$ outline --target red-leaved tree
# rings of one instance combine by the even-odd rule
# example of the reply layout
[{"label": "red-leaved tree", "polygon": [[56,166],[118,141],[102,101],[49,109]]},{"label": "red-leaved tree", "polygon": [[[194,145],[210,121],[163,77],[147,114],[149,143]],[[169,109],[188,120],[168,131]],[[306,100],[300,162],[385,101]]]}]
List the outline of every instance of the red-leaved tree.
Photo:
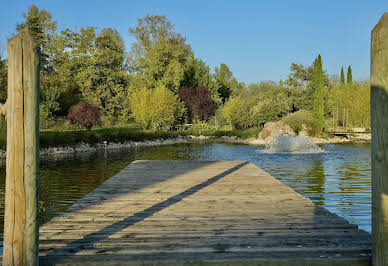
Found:
[{"label": "red-leaved tree", "polygon": [[95,105],[93,105],[83,101],[81,101],[76,105],[71,107],[68,114],[68,118],[72,124],[78,124],[83,126],[88,130],[90,130],[93,126],[98,124],[100,122],[101,112],[99,108]]},{"label": "red-leaved tree", "polygon": [[188,118],[189,122],[196,120],[205,120],[209,118],[213,113],[215,109],[216,105],[211,97],[211,93],[207,88],[203,87],[192,88],[190,87],[182,87],[179,92],[179,98],[184,102],[188,112]]}]

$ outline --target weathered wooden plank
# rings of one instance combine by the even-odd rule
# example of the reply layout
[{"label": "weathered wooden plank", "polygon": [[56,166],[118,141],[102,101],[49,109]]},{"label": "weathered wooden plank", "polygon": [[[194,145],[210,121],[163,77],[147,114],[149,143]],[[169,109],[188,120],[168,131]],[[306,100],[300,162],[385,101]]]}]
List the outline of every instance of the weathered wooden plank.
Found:
[{"label": "weathered wooden plank", "polygon": [[[324,258],[333,257],[327,262],[334,266],[338,258],[348,257],[345,261],[357,265],[369,265],[371,236],[343,219],[314,204],[252,164],[241,164],[241,162],[213,162],[155,161],[140,161],[130,165],[120,173],[80,200],[67,211],[40,228],[41,247],[40,252],[42,262],[69,263],[77,263],[77,258],[83,258],[84,263],[104,253],[108,261],[126,264],[137,262],[147,264],[144,258],[153,257],[153,264],[159,264],[164,260],[182,263],[189,262],[183,258],[189,255],[197,254],[202,258],[196,263],[214,263],[211,259],[214,254],[223,254],[222,264],[229,264],[231,259],[226,257],[246,254],[240,265],[247,265],[262,258],[267,264],[280,265],[276,258],[285,254],[294,254],[293,258],[300,263],[307,260],[309,254],[315,254],[313,265],[320,265]],[[166,258],[158,260],[159,254],[166,254]]]}]

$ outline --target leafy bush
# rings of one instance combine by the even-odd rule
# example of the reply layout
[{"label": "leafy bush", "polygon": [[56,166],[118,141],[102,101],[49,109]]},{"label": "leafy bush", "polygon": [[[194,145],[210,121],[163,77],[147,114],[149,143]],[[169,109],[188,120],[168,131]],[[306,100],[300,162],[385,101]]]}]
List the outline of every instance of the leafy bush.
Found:
[{"label": "leafy bush", "polygon": [[222,110],[223,115],[228,123],[233,126],[233,128],[239,129],[243,129],[248,127],[252,124],[251,122],[251,118],[249,106],[246,103],[241,97],[232,97],[225,103]]},{"label": "leafy bush", "polygon": [[299,111],[289,114],[282,119],[282,121],[289,125],[297,135],[302,129],[304,124],[307,128],[310,128],[312,124],[313,117],[311,111],[303,110],[299,110]]},{"label": "leafy bush", "polygon": [[211,125],[219,129],[221,127],[228,125],[228,121],[224,117],[222,108],[218,108],[215,113],[215,115],[210,118],[209,123]]},{"label": "leafy bush", "polygon": [[208,119],[214,112],[216,105],[213,100],[210,92],[207,88],[201,87],[194,88],[190,87],[182,87],[179,92],[179,98],[184,102],[187,109],[188,118],[189,122],[192,122],[198,120],[202,121]]},{"label": "leafy bush", "polygon": [[46,128],[55,120],[55,112],[59,111],[60,109],[58,101],[60,94],[57,87],[53,86],[47,86],[42,90],[41,94],[40,111],[40,119],[41,127]]},{"label": "leafy bush", "polygon": [[290,106],[287,100],[288,99],[282,98],[271,98],[269,99],[265,99],[258,102],[253,108],[252,115],[252,119],[256,125],[263,125],[267,122],[272,121],[276,121],[287,114],[290,110]]},{"label": "leafy bush", "polygon": [[154,89],[149,89],[143,88],[132,93],[130,97],[130,103],[133,115],[136,121],[145,129],[170,129],[173,124],[178,121],[183,119],[185,113],[185,109],[182,103],[180,103],[175,95],[164,86],[160,86]]},{"label": "leafy bush", "polygon": [[68,113],[68,118],[72,124],[77,124],[81,125],[87,129],[88,130],[89,130],[100,122],[101,112],[99,108],[97,106],[81,101],[76,105],[70,108],[69,115]]}]

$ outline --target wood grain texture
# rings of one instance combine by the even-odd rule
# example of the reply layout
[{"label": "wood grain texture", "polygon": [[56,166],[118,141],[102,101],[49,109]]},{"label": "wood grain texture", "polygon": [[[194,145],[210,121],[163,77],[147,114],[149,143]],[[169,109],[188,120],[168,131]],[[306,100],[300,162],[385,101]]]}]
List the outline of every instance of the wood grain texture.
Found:
[{"label": "wood grain texture", "polygon": [[163,265],[207,265],[370,265],[371,239],[370,235],[342,218],[313,203],[254,165],[246,162],[220,161],[213,162],[195,161],[135,161],[109,180],[77,202],[65,212],[40,227],[40,264],[66,264]]},{"label": "wood grain texture", "polygon": [[37,195],[38,159],[38,129],[37,124],[39,120],[37,111],[39,103],[38,95],[39,89],[39,57],[38,48],[34,43],[28,30],[24,29],[8,41],[8,106],[7,131],[6,189],[4,223],[4,240],[3,265],[38,265],[38,199]]},{"label": "wood grain texture", "polygon": [[388,265],[388,13],[385,13],[372,31],[371,44],[371,116],[372,138],[371,157],[372,155],[372,226],[373,248],[373,261],[374,265]]},{"label": "wood grain texture", "polygon": [[23,265],[36,265],[38,262],[38,230],[39,224],[38,220],[39,210],[39,184],[38,180],[39,176],[39,111],[39,51],[28,31],[24,29],[22,42],[23,48],[23,81],[24,103],[24,178],[25,201],[26,221],[24,230],[23,251]]},{"label": "wood grain texture", "polygon": [[24,163],[24,145],[23,112],[23,63],[22,36],[19,34],[8,41],[8,105],[7,130],[7,148],[6,171],[6,190],[5,203],[4,226],[4,240],[3,265],[22,265],[23,257],[23,239],[25,219],[25,199],[23,175]]}]

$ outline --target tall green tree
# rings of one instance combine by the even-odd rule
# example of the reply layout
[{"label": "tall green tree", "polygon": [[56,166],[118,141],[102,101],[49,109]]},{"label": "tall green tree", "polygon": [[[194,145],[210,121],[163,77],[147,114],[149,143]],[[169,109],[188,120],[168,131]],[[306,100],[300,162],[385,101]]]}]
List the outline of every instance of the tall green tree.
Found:
[{"label": "tall green tree", "polygon": [[97,35],[94,27],[81,28],[79,32],[73,31],[69,29],[62,31],[57,46],[59,50],[55,62],[55,69],[59,74],[65,87],[67,92],[73,92],[90,103],[97,105],[103,112],[106,115],[117,118],[128,118],[129,111],[126,102],[128,98],[128,79],[126,74],[124,65],[125,51],[124,42],[117,31],[110,28],[104,29]]},{"label": "tall green tree", "polygon": [[66,116],[71,106],[75,105],[82,100],[81,86],[83,81],[81,78],[83,74],[81,73],[88,70],[89,66],[93,66],[95,57],[94,42],[96,37],[95,28],[93,27],[88,27],[86,28],[80,28],[79,32],[68,29],[61,31],[60,35],[55,39],[53,63],[53,69],[58,75],[58,79],[60,91],[60,96],[58,100],[61,109],[59,113]]},{"label": "tall green tree", "polygon": [[324,123],[324,84],[325,86],[324,78],[324,74],[322,66],[322,60],[320,55],[318,55],[313,64],[313,72],[312,87],[314,92],[313,97],[313,122],[312,127],[314,135],[319,135],[322,131]]},{"label": "tall green tree", "polygon": [[341,67],[340,82],[341,85],[344,85],[345,83],[345,79],[343,67]]},{"label": "tall green tree", "polygon": [[188,58],[191,53],[191,49],[190,45],[186,44],[186,39],[178,33],[174,32],[174,26],[167,20],[165,16],[147,16],[138,20],[138,25],[134,28],[130,28],[129,31],[135,39],[135,41],[132,46],[129,58],[129,68],[135,81],[131,86],[150,88],[155,88],[160,86],[164,86],[177,95],[184,73],[184,66]]},{"label": "tall green tree", "polygon": [[[313,82],[314,78],[314,65],[309,66],[305,66],[301,64],[292,63],[290,67],[291,72],[286,80],[283,85],[289,89],[288,93],[290,98],[292,99],[292,111],[305,110],[313,110],[314,92]],[[325,85],[328,86],[329,82],[328,76],[324,71],[323,76]],[[325,98],[326,100],[326,91],[324,91]]]},{"label": "tall green tree", "polygon": [[57,26],[57,22],[52,20],[52,16],[47,10],[43,9],[39,10],[39,9],[35,4],[29,7],[27,12],[23,14],[24,21],[16,26],[17,32],[27,27],[30,31],[34,39],[41,49],[41,67],[44,72],[51,70],[51,60],[53,49],[53,42],[55,38]]},{"label": "tall green tree", "polygon": [[215,76],[215,81],[218,85],[218,93],[221,98],[223,103],[225,103],[228,98],[234,93],[235,93],[237,89],[239,84],[236,79],[236,78],[233,77],[233,73],[232,73],[227,65],[223,63],[221,63],[219,67],[215,67],[215,71],[214,78]]},{"label": "tall green tree", "polygon": [[347,84],[350,85],[352,84],[352,70],[350,64],[347,71]]}]

